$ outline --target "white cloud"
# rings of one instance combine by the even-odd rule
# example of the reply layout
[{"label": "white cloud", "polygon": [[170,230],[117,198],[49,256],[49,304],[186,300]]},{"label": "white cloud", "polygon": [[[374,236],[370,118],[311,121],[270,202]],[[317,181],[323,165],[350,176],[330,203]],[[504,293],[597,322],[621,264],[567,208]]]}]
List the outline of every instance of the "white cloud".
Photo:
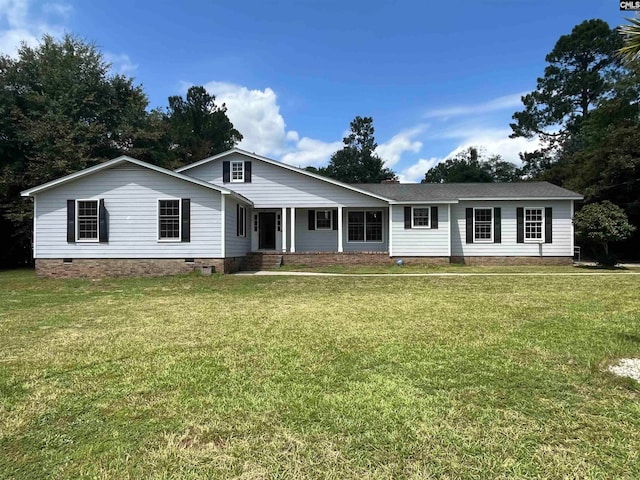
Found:
[{"label": "white cloud", "polygon": [[398,173],[399,180],[403,183],[416,183],[421,181],[427,171],[439,163],[443,159],[435,157],[427,159],[420,159],[414,164]]},{"label": "white cloud", "polygon": [[268,87],[263,90],[248,89],[247,87],[231,83],[214,81],[206,84],[205,88],[216,97],[216,104],[225,104],[227,108],[227,115],[236,128],[242,133],[243,139],[238,146],[243,149],[263,155],[280,157],[283,162],[296,166],[320,166],[327,163],[332,153],[342,146],[341,142],[328,142],[308,137],[301,137],[296,130],[286,130],[286,124],[280,112],[276,93]]},{"label": "white cloud", "polygon": [[128,55],[123,53],[119,54],[109,53],[111,52],[104,52],[104,58],[106,62],[111,64],[111,71],[117,74],[129,75],[133,72],[138,68],[138,64],[133,63]]},{"label": "white cloud", "polygon": [[64,23],[73,12],[73,7],[65,3],[51,3],[43,5],[40,9],[32,8],[31,0],[0,0],[0,24],[4,24],[4,28],[0,28],[0,52],[14,57],[22,42],[34,47],[45,33],[57,37],[62,35],[64,31]]},{"label": "white cloud", "polygon": [[425,118],[439,118],[446,119],[446,118],[481,114],[508,109],[516,108],[522,105],[521,101],[521,97],[529,92],[523,92],[503,96],[481,103],[455,106],[439,109],[430,110],[425,114]]},{"label": "white cloud", "polygon": [[69,4],[63,3],[57,3],[47,3],[43,5],[43,11],[49,14],[56,15],[66,20],[73,14],[74,10],[73,6]]},{"label": "white cloud", "polygon": [[[213,81],[206,84],[205,88],[216,97],[217,104],[227,104],[227,114],[236,129],[242,133],[243,139],[238,147],[263,155],[280,155],[284,153],[288,139],[284,119],[280,113],[275,92],[268,87],[263,90],[251,90],[246,87],[230,83]],[[295,139],[297,133],[289,135],[289,139]]]},{"label": "white cloud", "polygon": [[394,136],[388,141],[378,145],[376,152],[384,161],[386,167],[391,167],[397,164],[404,152],[411,152],[415,153],[419,152],[422,147],[423,143],[412,138],[421,133],[426,129],[426,125],[421,124],[414,128],[400,132],[400,133]]},{"label": "white cloud", "polygon": [[307,137],[304,137],[297,142],[295,150],[284,155],[281,159],[283,162],[295,166],[314,166],[319,167],[327,164],[330,157],[333,153],[342,148],[343,144],[341,141],[331,142],[329,143]]},{"label": "white cloud", "polygon": [[433,157],[429,159],[422,159],[398,173],[401,182],[420,182],[427,170],[465,150],[472,146],[483,147],[487,155],[500,155],[504,161],[508,161],[520,166],[519,152],[538,150],[540,146],[538,138],[527,139],[523,138],[509,138],[510,130],[500,129],[478,129],[465,131],[460,129],[456,135],[453,131],[446,132],[439,138],[457,138],[461,140],[457,147],[444,157]]},{"label": "white cloud", "polygon": [[487,154],[496,154],[501,156],[503,160],[520,165],[519,152],[530,151],[536,150],[541,146],[538,138],[527,139],[522,137],[514,138],[508,138],[512,130],[504,129],[480,129],[471,131],[462,137],[462,142],[449,156],[454,155],[471,146],[483,146],[486,150]]}]

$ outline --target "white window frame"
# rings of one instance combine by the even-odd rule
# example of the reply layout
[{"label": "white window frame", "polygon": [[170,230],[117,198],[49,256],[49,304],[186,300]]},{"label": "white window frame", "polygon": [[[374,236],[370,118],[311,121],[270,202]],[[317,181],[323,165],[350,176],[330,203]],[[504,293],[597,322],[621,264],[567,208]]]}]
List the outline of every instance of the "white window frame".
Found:
[{"label": "white window frame", "polygon": [[238,216],[237,221],[239,225],[239,237],[246,237],[246,209],[243,205],[239,205],[238,212]]},{"label": "white window frame", "polygon": [[[245,179],[245,170],[244,161],[230,161],[230,181],[233,183],[243,183]],[[240,169],[234,172],[234,165],[240,165]],[[238,174],[238,178],[234,176],[234,173]]]},{"label": "white window frame", "polygon": [[[473,243],[494,243],[495,212],[493,207],[473,207]],[[476,238],[476,210],[490,210],[491,212],[490,238]]]},{"label": "white window frame", "polygon": [[[318,230],[333,230],[333,211],[331,210],[316,210],[315,219],[315,229]],[[318,224],[318,213],[320,212],[324,212],[328,213],[329,221],[329,226],[327,227],[320,227]]]},{"label": "white window frame", "polygon": [[[76,199],[75,210],[75,234],[76,242],[81,243],[98,243],[100,238],[100,203],[98,199]],[[96,205],[96,238],[80,238],[79,235],[80,233],[79,228],[80,224],[79,219],[79,202],[94,202]]]},{"label": "white window frame", "polygon": [[[431,229],[431,206],[420,206],[418,207],[411,207],[411,225],[412,229]],[[416,225],[415,220],[416,216],[415,214],[415,210],[427,210],[426,220],[427,218],[427,225]]]},{"label": "white window frame", "polygon": [[[379,244],[384,243],[385,239],[384,230],[384,210],[372,209],[356,209],[354,210],[349,210],[347,213],[347,243],[356,243]],[[364,212],[364,240],[349,240],[349,213],[354,212]],[[380,212],[381,216],[381,234],[382,232],[381,240],[366,240],[367,227],[366,214],[369,212]]]},{"label": "white window frame", "polygon": [[[156,237],[158,242],[168,243],[175,242],[181,242],[182,238],[182,198],[158,198],[157,201],[157,216],[156,214],[157,222],[156,221],[157,229],[157,233]],[[178,201],[178,228],[179,234],[177,238],[172,237],[170,238],[160,238],[160,201]]]},{"label": "white window frame", "polygon": [[[523,207],[523,234],[525,243],[534,243],[536,244],[545,242],[545,207]],[[527,223],[538,223],[536,222],[527,222],[527,210],[541,210],[541,238],[528,238],[527,233]]]}]

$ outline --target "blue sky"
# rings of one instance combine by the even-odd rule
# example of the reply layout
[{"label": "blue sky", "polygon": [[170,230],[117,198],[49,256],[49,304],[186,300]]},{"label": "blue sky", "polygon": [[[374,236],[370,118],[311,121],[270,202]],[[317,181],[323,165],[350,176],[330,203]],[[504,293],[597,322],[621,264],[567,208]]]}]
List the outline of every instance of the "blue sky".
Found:
[{"label": "blue sky", "polygon": [[169,95],[184,94],[190,85],[203,85],[228,107],[228,115],[245,137],[240,147],[298,166],[325,165],[331,154],[342,146],[341,141],[355,115],[373,116],[380,156],[406,181],[420,181],[427,169],[463,148],[474,144],[517,164],[519,151],[535,149],[536,140],[509,139],[511,114],[521,108],[520,96],[533,89],[545,66],[544,58],[559,38],[585,19],[602,18],[612,26],[625,23],[617,0],[465,0],[433,2],[421,1],[298,1],[89,0],[0,0],[0,52],[12,54],[21,40],[34,44],[44,32],[59,36],[68,31],[96,44],[113,65],[113,71],[134,77],[149,95],[150,107],[166,107]]}]

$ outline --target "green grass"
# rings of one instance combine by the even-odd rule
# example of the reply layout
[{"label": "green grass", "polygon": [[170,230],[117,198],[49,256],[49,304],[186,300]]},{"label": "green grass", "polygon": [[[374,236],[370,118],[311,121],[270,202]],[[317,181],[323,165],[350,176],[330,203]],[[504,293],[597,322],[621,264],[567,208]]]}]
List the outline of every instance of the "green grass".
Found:
[{"label": "green grass", "polygon": [[312,266],[301,264],[285,264],[273,270],[284,272],[308,272],[342,274],[430,274],[455,273],[459,274],[472,273],[501,273],[531,273],[538,274],[545,273],[572,273],[570,274],[599,272],[618,273],[640,273],[640,267],[619,267],[609,268],[585,265],[576,266],[572,265],[560,266],[472,266],[460,264],[434,265],[418,265],[409,263],[401,266],[395,264],[391,265],[363,266],[336,265],[322,266]]},{"label": "green grass", "polygon": [[640,357],[640,275],[518,277],[289,277],[185,276],[150,279],[74,281],[34,279],[32,271],[0,272],[0,478],[391,478],[640,478],[640,390],[636,383],[605,373],[606,365],[620,357]]}]

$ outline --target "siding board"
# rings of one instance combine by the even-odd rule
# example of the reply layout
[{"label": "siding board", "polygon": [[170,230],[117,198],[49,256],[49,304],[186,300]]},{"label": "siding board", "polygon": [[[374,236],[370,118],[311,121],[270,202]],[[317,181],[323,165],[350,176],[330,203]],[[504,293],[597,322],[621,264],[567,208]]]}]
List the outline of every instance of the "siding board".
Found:
[{"label": "siding board", "polygon": [[437,229],[425,228],[405,228],[405,206],[401,205],[392,205],[392,222],[393,256],[436,256],[440,257],[449,255],[449,227],[448,210],[445,205],[440,205],[438,209],[438,214]]},{"label": "siding board", "polygon": [[[36,250],[38,258],[218,258],[221,251],[220,226],[220,193],[206,188],[173,178],[142,167],[127,165],[123,168],[115,167],[39,193],[35,213],[37,220]],[[109,212],[109,243],[67,243],[66,232],[66,205],[69,198],[104,198],[106,207]],[[157,242],[157,200],[161,198],[191,198],[191,242]]]},{"label": "siding board", "polygon": [[[544,201],[487,201],[461,202],[451,206],[452,216],[454,220],[452,224],[452,256],[541,256],[573,256],[572,246],[573,230],[571,215],[572,200]],[[517,243],[517,225],[516,210],[523,207],[551,207],[553,211],[553,243],[539,245],[538,243]],[[501,207],[502,224],[501,229],[501,243],[464,243],[466,233],[465,216],[465,209],[475,207]]]},{"label": "siding board", "polygon": [[[301,173],[289,170],[254,159],[252,159],[252,178],[251,183],[223,183],[223,173],[222,160],[216,160],[188,170],[183,173],[217,185],[224,186],[245,196],[253,201],[256,208],[309,207],[336,207],[340,205],[356,207],[386,207],[387,203],[372,197],[307,176]],[[239,153],[225,157],[225,161],[242,161],[247,158]]]}]

